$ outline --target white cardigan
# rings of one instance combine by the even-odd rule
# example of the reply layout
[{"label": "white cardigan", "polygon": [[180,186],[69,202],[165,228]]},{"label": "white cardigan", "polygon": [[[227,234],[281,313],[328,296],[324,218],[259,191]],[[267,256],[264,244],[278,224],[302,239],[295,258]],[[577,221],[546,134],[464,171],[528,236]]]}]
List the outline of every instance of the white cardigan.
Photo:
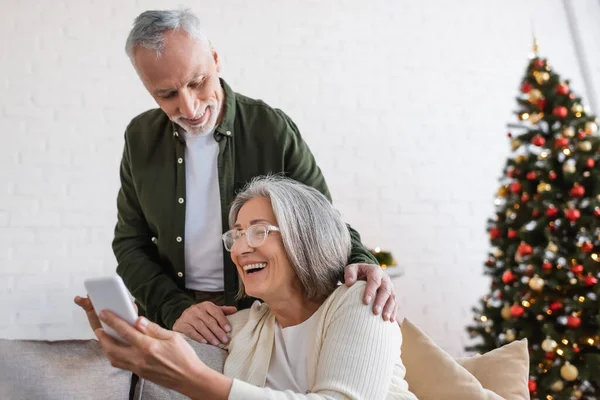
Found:
[{"label": "white cardigan", "polygon": [[359,281],[349,288],[344,285],[337,288],[320,307],[322,311],[310,337],[305,338],[309,341],[307,362],[310,393],[300,394],[289,391],[276,391],[264,387],[274,344],[274,334],[275,318],[268,306],[257,301],[249,310],[244,310],[228,317],[232,327],[232,339],[228,347],[229,354],[224,365],[224,375],[234,378],[229,400],[290,399],[358,399],[372,400],[385,399],[414,400],[418,399],[408,390],[408,385],[404,379],[405,369],[400,358],[401,333],[397,322],[385,322],[380,315],[373,315],[372,306],[363,305],[362,298],[366,282]]}]

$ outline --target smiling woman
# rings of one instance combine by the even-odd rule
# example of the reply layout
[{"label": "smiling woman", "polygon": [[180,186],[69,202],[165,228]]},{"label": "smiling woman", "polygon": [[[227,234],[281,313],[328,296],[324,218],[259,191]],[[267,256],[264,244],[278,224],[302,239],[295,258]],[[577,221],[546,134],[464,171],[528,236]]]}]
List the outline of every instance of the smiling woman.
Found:
[{"label": "smiling woman", "polygon": [[99,329],[97,333],[104,350],[114,366],[130,370],[143,378],[175,390],[194,399],[305,399],[308,392],[316,399],[385,399],[415,400],[405,380],[405,369],[400,356],[402,338],[398,324],[380,318],[361,302],[365,283],[359,282],[350,287],[338,283],[350,251],[350,237],[343,219],[323,194],[312,188],[283,177],[269,176],[253,179],[235,199],[229,214],[230,230],[223,235],[224,245],[230,252],[243,285],[239,296],[249,295],[259,299],[252,307],[228,316],[231,329],[223,375],[205,366],[179,334],[165,330],[144,319],[137,320],[136,329],[107,312],[103,317],[105,322],[116,330],[132,347],[124,347]]}]

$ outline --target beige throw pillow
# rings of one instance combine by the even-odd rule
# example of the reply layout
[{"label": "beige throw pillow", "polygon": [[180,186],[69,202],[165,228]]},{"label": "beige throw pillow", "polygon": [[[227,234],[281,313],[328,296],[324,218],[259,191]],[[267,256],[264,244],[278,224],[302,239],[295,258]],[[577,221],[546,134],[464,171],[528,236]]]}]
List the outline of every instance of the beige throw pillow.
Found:
[{"label": "beige throw pillow", "polygon": [[469,371],[481,383],[484,388],[491,390],[503,397],[507,399],[524,400],[529,400],[530,396],[528,387],[529,365],[529,356],[527,339],[522,339],[503,346],[481,355],[473,357],[457,359],[457,362]]},{"label": "beige throw pillow", "polygon": [[402,361],[406,368],[406,380],[409,386],[409,390],[421,400],[457,399],[464,400],[494,400],[503,399],[499,395],[490,390],[484,388],[480,382],[468,371],[459,364],[448,354],[440,348],[424,333],[407,319],[405,317],[401,327],[403,338],[401,350]]}]

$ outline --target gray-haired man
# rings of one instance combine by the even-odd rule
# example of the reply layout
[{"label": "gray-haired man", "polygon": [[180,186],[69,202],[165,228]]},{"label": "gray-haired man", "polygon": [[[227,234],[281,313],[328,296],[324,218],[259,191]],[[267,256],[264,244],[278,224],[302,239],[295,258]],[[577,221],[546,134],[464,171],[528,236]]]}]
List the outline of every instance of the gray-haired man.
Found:
[{"label": "gray-haired man", "polygon": [[[142,313],[163,326],[183,333],[196,340],[226,341],[227,321],[223,314],[250,306],[251,299],[236,300],[238,281],[236,269],[222,246],[221,233],[228,229],[227,214],[235,193],[255,176],[271,173],[280,173],[317,189],[330,198],[325,180],[310,151],[292,120],[280,110],[234,92],[220,76],[219,55],[200,31],[198,18],[188,10],[148,11],[138,16],[127,40],[126,51],[145,87],[160,107],[143,113],[133,119],[126,129],[124,149],[120,172],[121,188],[118,194],[118,217],[113,245],[118,264],[117,271],[136,300]],[[382,312],[385,319],[395,319],[396,304],[393,285],[361,242],[358,233],[349,227],[352,238],[352,253],[345,274],[346,284],[351,285],[357,279],[367,279],[369,284],[365,292],[365,303],[375,296],[374,313]],[[208,300],[223,307],[197,304]]]}]

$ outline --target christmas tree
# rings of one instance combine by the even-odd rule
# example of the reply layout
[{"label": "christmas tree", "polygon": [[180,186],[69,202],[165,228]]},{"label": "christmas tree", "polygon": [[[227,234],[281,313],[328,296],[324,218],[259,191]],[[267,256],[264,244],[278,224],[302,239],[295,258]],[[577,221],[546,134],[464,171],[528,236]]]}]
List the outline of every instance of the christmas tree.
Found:
[{"label": "christmas tree", "polygon": [[536,42],[521,85],[516,116],[519,123],[509,124],[512,153],[505,165],[495,203],[495,216],[487,221],[491,247],[484,271],[491,278],[491,290],[474,310],[476,322],[468,330],[477,343],[466,350],[483,353],[518,339],[528,338],[530,359],[530,373],[529,388],[532,399],[600,399],[600,287],[597,283],[600,276],[600,147],[597,121],[582,104],[582,99],[571,91],[568,80],[561,79],[547,60],[539,57]]}]

